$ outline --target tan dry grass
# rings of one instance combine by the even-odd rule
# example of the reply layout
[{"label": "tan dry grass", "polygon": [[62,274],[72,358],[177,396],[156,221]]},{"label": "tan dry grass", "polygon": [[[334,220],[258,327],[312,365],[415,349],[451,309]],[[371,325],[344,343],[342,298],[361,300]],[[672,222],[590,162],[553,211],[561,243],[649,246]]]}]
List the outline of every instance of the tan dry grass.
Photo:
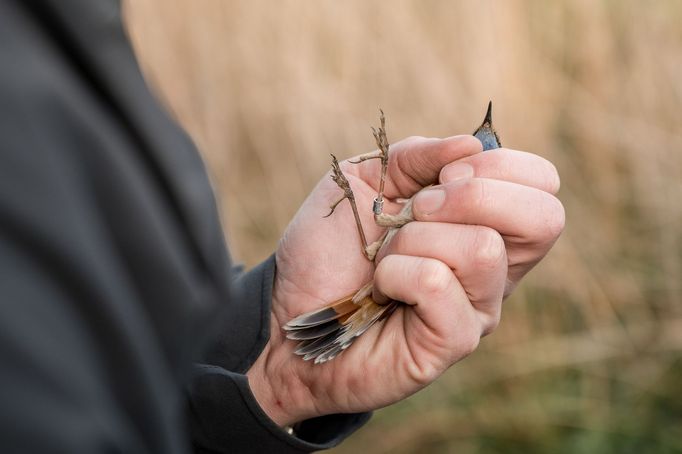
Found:
[{"label": "tan dry grass", "polygon": [[[251,266],[267,256],[303,198],[328,168],[328,152],[347,157],[373,148],[369,125],[375,122],[378,105],[388,113],[389,138],[395,140],[408,135],[443,136],[472,131],[488,99],[494,100],[496,121],[505,145],[538,153],[555,162],[561,174],[568,226],[556,248],[507,304],[501,329],[483,343],[482,351],[448,373],[436,385],[407,402],[383,413],[338,452],[351,452],[361,446],[363,452],[478,452],[523,446],[542,448],[573,446],[575,432],[583,435],[575,450],[588,452],[600,443],[617,450],[617,440],[649,439],[622,412],[661,424],[662,413],[643,411],[640,402],[652,402],[657,393],[679,401],[682,395],[659,389],[680,356],[682,273],[682,107],[682,4],[674,1],[647,2],[610,0],[561,2],[521,1],[299,1],[137,0],[127,5],[130,31],[149,79],[203,151],[215,180],[233,255]],[[662,447],[681,446],[661,436]]]}]

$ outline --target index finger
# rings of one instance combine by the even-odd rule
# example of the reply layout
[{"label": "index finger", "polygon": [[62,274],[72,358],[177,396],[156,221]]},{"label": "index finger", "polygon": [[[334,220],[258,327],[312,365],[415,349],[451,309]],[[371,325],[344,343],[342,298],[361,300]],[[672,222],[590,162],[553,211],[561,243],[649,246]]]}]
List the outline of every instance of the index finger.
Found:
[{"label": "index finger", "polygon": [[533,187],[555,195],[559,191],[560,179],[556,167],[549,161],[535,154],[522,151],[499,148],[467,157],[443,167],[440,174],[440,183],[447,183],[453,181],[462,175],[462,166],[469,166],[474,169],[469,171],[476,177],[501,180]]},{"label": "index finger", "polygon": [[427,189],[419,193],[415,198],[413,204],[415,219],[420,221],[445,222],[486,226],[527,245],[535,245],[546,248],[554,242],[564,227],[565,215],[563,206],[559,200],[549,193],[536,188],[500,180],[480,178],[471,178]]}]

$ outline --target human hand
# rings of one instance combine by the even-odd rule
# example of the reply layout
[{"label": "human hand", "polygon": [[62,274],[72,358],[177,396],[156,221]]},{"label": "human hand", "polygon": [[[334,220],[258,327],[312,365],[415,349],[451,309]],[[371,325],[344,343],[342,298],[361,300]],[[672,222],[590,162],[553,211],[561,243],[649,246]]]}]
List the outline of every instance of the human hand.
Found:
[{"label": "human hand", "polygon": [[[414,203],[415,221],[404,226],[378,256],[376,269],[363,255],[349,204],[342,203],[331,217],[323,218],[330,204],[339,198],[339,190],[327,175],[306,200],[285,233],[276,254],[277,272],[274,284],[270,340],[248,374],[253,393],[265,412],[278,424],[285,425],[324,414],[366,411],[388,405],[412,394],[438,377],[443,371],[475,349],[482,335],[489,333],[499,322],[502,300],[525,274],[546,254],[564,227],[563,205],[553,195],[560,185],[556,171],[549,162],[530,153],[501,149],[481,153],[481,143],[469,135],[443,139],[410,138],[392,145],[385,191],[385,212],[396,212],[401,208],[392,199],[411,196],[429,184],[441,183],[417,196]],[[381,324],[374,326],[334,361],[318,366],[294,356],[295,343],[287,340],[279,327],[297,315],[325,305],[358,289],[374,276],[376,289],[387,297],[407,303]],[[343,161],[342,168],[352,185],[369,241],[379,237],[382,229],[374,225],[371,208],[379,180],[380,164],[375,159],[356,166]],[[438,201],[443,202],[441,208],[433,208]]]}]

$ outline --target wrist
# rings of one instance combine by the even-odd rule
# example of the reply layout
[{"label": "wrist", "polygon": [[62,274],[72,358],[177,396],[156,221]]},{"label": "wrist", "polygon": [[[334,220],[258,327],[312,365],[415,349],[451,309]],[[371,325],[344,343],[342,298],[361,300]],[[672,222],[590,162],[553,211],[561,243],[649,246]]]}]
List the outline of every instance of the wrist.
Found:
[{"label": "wrist", "polygon": [[270,353],[270,346],[268,343],[258,359],[249,370],[246,375],[248,379],[251,390],[256,400],[263,411],[277,425],[281,427],[290,426],[297,422],[289,413],[284,402],[278,397],[274,390],[264,366],[268,361],[261,361],[262,358],[266,358]]},{"label": "wrist", "polygon": [[256,400],[263,411],[274,423],[283,428],[291,426],[306,419],[322,415],[317,412],[313,397],[308,388],[299,378],[297,368],[298,364],[293,363],[299,358],[294,356],[289,343],[285,341],[279,330],[275,315],[271,316],[271,337],[256,361],[246,374],[252,392]]}]

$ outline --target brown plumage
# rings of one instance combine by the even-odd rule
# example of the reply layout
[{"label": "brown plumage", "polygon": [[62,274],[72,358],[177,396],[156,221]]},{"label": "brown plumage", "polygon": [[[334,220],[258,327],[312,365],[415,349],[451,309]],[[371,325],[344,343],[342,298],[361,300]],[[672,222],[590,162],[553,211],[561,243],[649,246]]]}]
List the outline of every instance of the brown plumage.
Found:
[{"label": "brown plumage", "polygon": [[[316,364],[323,363],[332,359],[351,345],[354,341],[375,323],[389,316],[400,303],[392,300],[381,306],[372,299],[373,281],[370,281],[355,293],[339,300],[326,307],[298,316],[287,323],[283,328],[287,333],[287,338],[300,341],[295,352],[306,360],[314,359]],[[365,253],[372,262],[383,244],[388,243],[402,225],[412,221],[412,199],[408,199],[405,203],[400,213],[396,215],[382,214],[375,216],[375,222],[381,226],[388,227],[380,239],[365,247]]]},{"label": "brown plumage", "polygon": [[[295,354],[303,356],[304,361],[314,359],[315,365],[331,360],[348,348],[355,340],[373,325],[389,316],[402,303],[392,300],[383,305],[378,304],[371,297],[374,282],[370,281],[355,293],[322,308],[301,315],[288,322],[283,328],[286,332],[287,338],[299,341]],[[381,112],[381,127],[373,131],[380,152],[363,156],[356,163],[371,159],[381,159],[382,169],[379,194],[374,202],[375,219],[376,225],[388,228],[377,241],[367,245],[351,188],[347,180],[341,171],[337,159],[332,154],[332,178],[344,192],[343,197],[331,206],[330,216],[338,204],[347,198],[352,207],[365,256],[372,262],[383,245],[389,242],[401,227],[414,219],[412,211],[412,198],[406,200],[399,214],[392,215],[381,212],[383,205],[383,194],[384,180],[388,164],[388,143],[385,130],[385,118]],[[499,139],[492,125],[492,103],[489,103],[483,124],[472,134],[482,142],[484,151],[499,147]]]},{"label": "brown plumage", "polygon": [[323,363],[332,359],[352,344],[355,339],[361,335],[375,323],[389,315],[400,304],[394,300],[384,305],[377,304],[370,296],[366,296],[356,304],[353,300],[353,294],[349,296],[321,309],[300,316],[287,323],[284,328],[287,332],[287,338],[301,341],[298,345],[295,353],[303,356],[304,360],[314,359],[316,364]]}]

